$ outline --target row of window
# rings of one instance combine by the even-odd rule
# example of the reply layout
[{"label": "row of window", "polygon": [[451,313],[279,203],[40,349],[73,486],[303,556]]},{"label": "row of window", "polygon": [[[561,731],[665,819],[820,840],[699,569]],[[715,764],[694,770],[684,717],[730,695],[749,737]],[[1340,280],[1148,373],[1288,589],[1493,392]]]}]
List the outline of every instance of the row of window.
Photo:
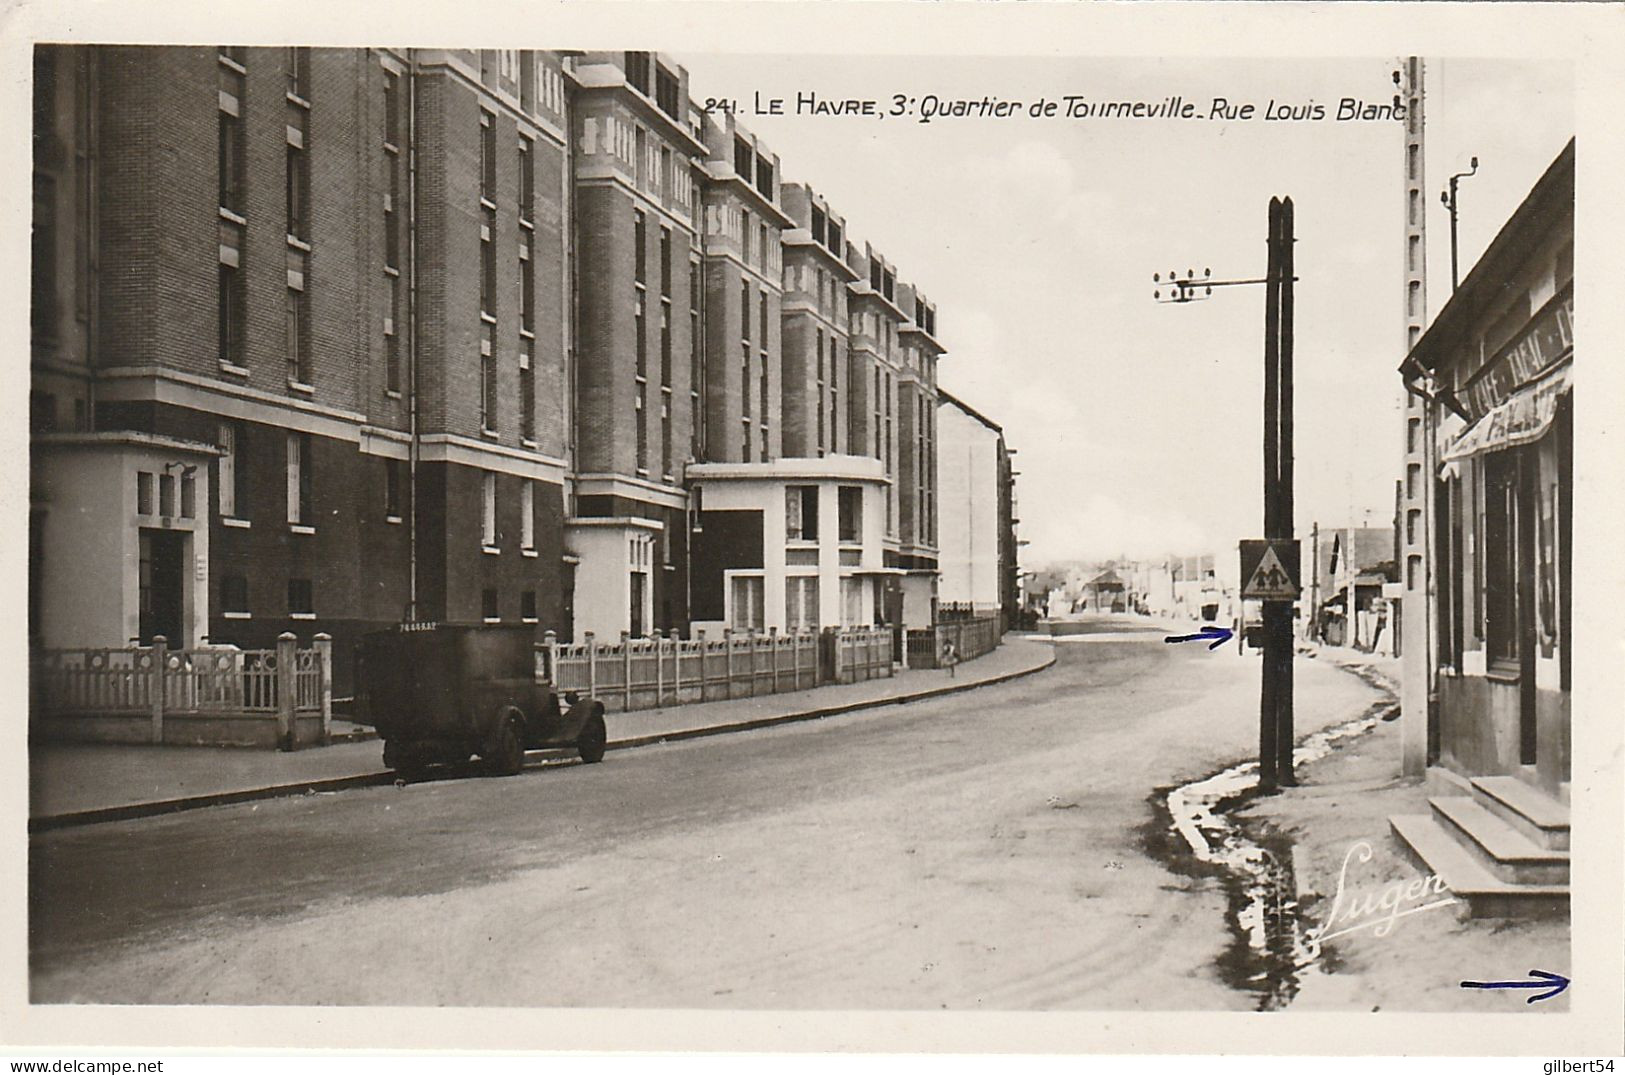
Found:
[{"label": "row of window", "polygon": [[[249,431],[245,423],[226,422],[218,429],[217,504],[220,517],[233,523],[249,522]],[[314,459],[310,434],[286,433],[287,523],[298,527],[314,524]],[[483,474],[481,545],[489,551],[499,551],[500,538],[497,525],[497,476],[493,471]],[[384,514],[387,522],[400,522],[403,515],[402,462],[392,458],[381,459],[383,469]],[[535,550],[535,480],[525,479],[520,484],[520,549],[527,551]],[[138,512],[151,515],[152,475],[143,472],[138,479]],[[167,474],[159,476],[158,502],[161,515],[171,516],[173,477]],[[182,517],[191,518],[193,498],[190,474],[181,475]]]},{"label": "row of window", "polygon": [[[765,578],[761,575],[740,573],[729,576],[729,626],[736,631],[765,631]],[[785,630],[792,633],[818,630],[823,622],[820,613],[820,579],[812,575],[791,575],[785,579]],[[842,578],[841,583],[841,622],[847,626],[860,626],[864,621],[862,613],[864,580],[856,578]]]},{"label": "row of window", "polygon": [[[218,354],[220,365],[234,373],[246,373],[245,336],[246,312],[244,254],[247,221],[245,194],[246,160],[246,49],[223,46],[219,51],[217,174],[220,225],[217,294]],[[287,377],[290,386],[308,392],[311,378],[311,342],[307,300],[310,244],[310,167],[308,137],[311,85],[309,48],[287,48],[284,55],[284,216],[287,256],[284,316]]]},{"label": "row of window", "polygon": [[[220,576],[219,610],[225,619],[249,619],[252,613],[249,576],[239,573],[228,573]],[[302,577],[287,579],[285,612],[289,617],[314,618],[316,614],[314,580]],[[519,621],[523,623],[538,623],[536,590],[520,590],[518,606]],[[501,607],[498,590],[486,587],[482,592],[482,618],[487,622],[501,622]]]},{"label": "row of window", "polygon": [[[786,485],[785,492],[786,539],[795,542],[816,542],[819,537],[819,487],[806,485]],[[842,545],[860,544],[862,540],[862,488],[855,486],[840,486],[837,491],[838,539]]]}]

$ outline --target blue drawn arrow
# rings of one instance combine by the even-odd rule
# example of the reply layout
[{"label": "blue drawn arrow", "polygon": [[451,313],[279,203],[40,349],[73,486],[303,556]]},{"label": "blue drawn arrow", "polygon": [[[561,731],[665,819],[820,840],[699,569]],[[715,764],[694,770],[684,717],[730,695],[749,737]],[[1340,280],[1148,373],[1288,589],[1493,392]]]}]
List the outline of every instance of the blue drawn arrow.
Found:
[{"label": "blue drawn arrow", "polygon": [[1192,641],[1212,641],[1208,648],[1212,650],[1227,642],[1234,634],[1233,629],[1212,625],[1205,625],[1199,633],[1187,635],[1165,637],[1165,643],[1180,643]]},{"label": "blue drawn arrow", "polygon": [[1547,989],[1547,992],[1530,996],[1526,1001],[1530,1004],[1559,995],[1570,985],[1570,979],[1558,974],[1533,969],[1528,972],[1534,980],[1524,981],[1494,981],[1490,982],[1468,981],[1459,982],[1462,988],[1488,989]]}]

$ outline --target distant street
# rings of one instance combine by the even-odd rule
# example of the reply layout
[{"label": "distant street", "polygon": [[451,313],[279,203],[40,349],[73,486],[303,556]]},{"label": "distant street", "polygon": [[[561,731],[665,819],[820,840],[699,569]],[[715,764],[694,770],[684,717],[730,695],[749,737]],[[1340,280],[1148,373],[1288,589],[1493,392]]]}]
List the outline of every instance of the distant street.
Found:
[{"label": "distant street", "polygon": [[[782,728],[611,753],[602,766],[549,766],[506,779],[452,779],[213,809],[34,836],[30,861],[32,1001],[774,1008],[1250,1008],[1252,999],[1223,985],[1213,963],[1228,941],[1219,884],[1169,872],[1148,851],[1164,838],[1149,801],[1155,789],[1204,774],[1255,750],[1259,661],[1228,646],[1163,645],[1161,629],[1129,616],[1080,622],[1051,670],[1001,687]],[[1322,663],[1298,661],[1299,732],[1354,715],[1377,695],[1367,685]]]}]

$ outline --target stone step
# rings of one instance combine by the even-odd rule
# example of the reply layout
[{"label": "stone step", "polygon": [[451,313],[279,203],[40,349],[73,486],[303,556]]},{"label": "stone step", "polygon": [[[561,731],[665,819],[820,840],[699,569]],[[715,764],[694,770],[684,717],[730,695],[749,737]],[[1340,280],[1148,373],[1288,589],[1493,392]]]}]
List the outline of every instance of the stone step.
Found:
[{"label": "stone step", "polygon": [[1517,883],[1560,884],[1569,882],[1569,851],[1543,848],[1472,798],[1461,796],[1444,796],[1429,799],[1430,808],[1449,832],[1468,850],[1478,855],[1486,867],[1501,879]]},{"label": "stone step", "polygon": [[1493,813],[1511,825],[1541,847],[1556,850],[1569,850],[1569,807],[1536,787],[1515,776],[1477,776],[1471,780],[1471,790],[1474,798]]},{"label": "stone step", "polygon": [[1485,866],[1478,856],[1460,844],[1433,814],[1391,815],[1389,824],[1401,845],[1418,865],[1442,878],[1451,891],[1466,902],[1472,917],[1559,918],[1568,916],[1570,890],[1566,884],[1517,884],[1498,877]]}]

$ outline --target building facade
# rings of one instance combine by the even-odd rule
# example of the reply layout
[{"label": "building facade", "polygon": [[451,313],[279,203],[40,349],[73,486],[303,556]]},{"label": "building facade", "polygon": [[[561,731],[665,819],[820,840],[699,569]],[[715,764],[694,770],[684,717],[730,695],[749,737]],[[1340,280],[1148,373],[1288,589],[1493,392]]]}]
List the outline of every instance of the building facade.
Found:
[{"label": "building facade", "polygon": [[1406,358],[1402,374],[1434,407],[1437,516],[1429,556],[1437,583],[1436,706],[1427,726],[1430,764],[1458,775],[1515,775],[1553,796],[1566,796],[1570,765],[1572,447],[1573,285],[1573,141],[1569,142]]},{"label": "building facade", "polygon": [[1012,624],[1020,608],[1019,569],[1016,558],[1014,479],[1002,428],[946,391],[938,391],[936,480],[932,491],[941,494],[935,513],[939,529],[940,597],[942,605],[981,614],[1003,610]]},{"label": "building facade", "polygon": [[[931,623],[937,599],[936,309],[806,184],[785,184],[779,158],[729,113],[705,114],[690,100],[687,69],[661,53],[494,50],[41,46],[36,50],[31,365],[31,636],[44,646],[122,645],[163,635],[172,648],[224,643],[265,648],[282,632],[332,635],[341,692],[357,636],[407,619],[530,623],[564,638],[688,631],[693,623],[749,628]],[[764,515],[747,555],[727,512]],[[756,558],[761,584],[732,582]]]}]

